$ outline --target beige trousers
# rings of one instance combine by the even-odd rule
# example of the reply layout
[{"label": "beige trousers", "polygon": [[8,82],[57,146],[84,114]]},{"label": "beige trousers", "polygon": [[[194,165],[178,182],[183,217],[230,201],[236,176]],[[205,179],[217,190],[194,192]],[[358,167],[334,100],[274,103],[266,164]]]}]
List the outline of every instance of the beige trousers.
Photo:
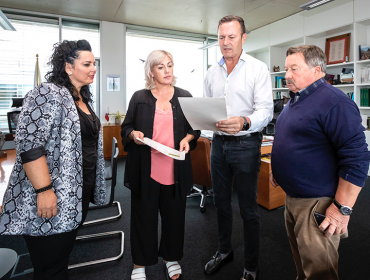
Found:
[{"label": "beige trousers", "polygon": [[340,239],[348,236],[348,233],[341,236],[335,235],[328,239],[325,235],[318,227],[312,212],[316,212],[325,215],[326,210],[332,202],[332,198],[323,197],[323,198],[304,199],[294,198],[286,196],[285,218],[286,228],[296,267],[297,271],[297,276],[296,280],[338,280],[338,261],[339,257],[338,250]]}]

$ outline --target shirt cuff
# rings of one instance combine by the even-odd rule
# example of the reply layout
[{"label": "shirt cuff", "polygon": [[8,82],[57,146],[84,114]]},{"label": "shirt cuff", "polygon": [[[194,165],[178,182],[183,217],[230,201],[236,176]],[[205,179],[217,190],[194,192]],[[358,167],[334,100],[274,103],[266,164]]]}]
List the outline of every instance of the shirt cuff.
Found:
[{"label": "shirt cuff", "polygon": [[[341,169],[338,174],[339,176],[340,177],[349,182],[357,186],[362,188],[364,185],[367,178],[367,174],[362,170],[368,170],[368,165],[369,167],[368,163],[364,163],[359,166],[361,167],[356,169],[350,168],[346,171],[345,172],[345,168]],[[367,165],[367,168],[364,167],[366,167]]]},{"label": "shirt cuff", "polygon": [[256,130],[258,125],[257,126],[257,121],[255,117],[252,115],[248,115],[250,116],[245,116],[249,118],[250,122],[250,128],[248,130],[252,131]]},{"label": "shirt cuff", "polygon": [[20,156],[23,164],[33,161],[47,154],[43,146],[39,146],[37,147],[21,153]]}]

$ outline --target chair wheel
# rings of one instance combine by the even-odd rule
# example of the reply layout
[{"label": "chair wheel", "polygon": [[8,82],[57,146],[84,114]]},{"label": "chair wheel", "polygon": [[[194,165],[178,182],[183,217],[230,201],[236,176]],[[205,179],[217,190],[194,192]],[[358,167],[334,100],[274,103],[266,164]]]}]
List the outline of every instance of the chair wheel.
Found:
[{"label": "chair wheel", "polygon": [[200,208],[200,212],[203,213],[207,212],[206,211],[206,208]]}]

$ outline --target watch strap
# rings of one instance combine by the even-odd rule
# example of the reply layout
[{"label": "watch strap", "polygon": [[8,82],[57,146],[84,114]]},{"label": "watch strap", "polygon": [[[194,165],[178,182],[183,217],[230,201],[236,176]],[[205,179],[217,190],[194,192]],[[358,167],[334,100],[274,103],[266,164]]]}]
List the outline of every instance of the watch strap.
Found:
[{"label": "watch strap", "polygon": [[242,130],[248,130],[249,128],[249,124],[246,118],[247,117],[241,116],[244,120],[244,124]]},{"label": "watch strap", "polygon": [[340,210],[342,207],[342,205],[334,199],[333,204]]}]

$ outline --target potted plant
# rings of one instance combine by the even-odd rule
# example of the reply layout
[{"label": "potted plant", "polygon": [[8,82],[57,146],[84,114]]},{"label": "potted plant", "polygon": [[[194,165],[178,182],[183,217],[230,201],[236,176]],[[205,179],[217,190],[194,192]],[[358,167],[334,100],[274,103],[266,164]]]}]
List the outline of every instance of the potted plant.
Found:
[{"label": "potted plant", "polygon": [[115,124],[121,124],[121,119],[125,117],[125,114],[122,112],[121,114],[118,110],[116,113],[108,114],[115,117]]}]

